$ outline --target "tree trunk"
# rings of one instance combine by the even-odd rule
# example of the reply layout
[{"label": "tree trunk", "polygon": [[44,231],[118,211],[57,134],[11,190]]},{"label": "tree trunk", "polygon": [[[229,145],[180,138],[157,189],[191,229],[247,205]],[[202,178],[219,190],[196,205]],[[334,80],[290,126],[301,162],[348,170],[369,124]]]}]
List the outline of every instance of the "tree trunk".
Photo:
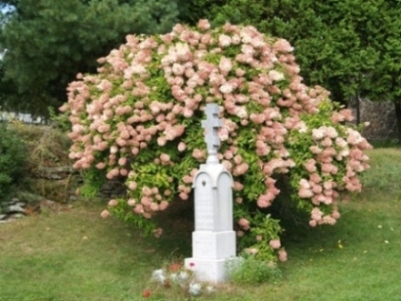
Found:
[{"label": "tree trunk", "polygon": [[398,143],[401,144],[401,100],[395,100],[394,102],[393,100],[395,110],[397,126],[397,133]]}]

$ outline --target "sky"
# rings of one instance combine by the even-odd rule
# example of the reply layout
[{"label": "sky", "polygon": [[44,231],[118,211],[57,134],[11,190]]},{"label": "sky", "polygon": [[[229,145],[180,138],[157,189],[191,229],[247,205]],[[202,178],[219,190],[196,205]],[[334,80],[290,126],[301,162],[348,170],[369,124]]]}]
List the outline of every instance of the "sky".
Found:
[{"label": "sky", "polygon": [[1,12],[4,13],[8,12],[13,10],[13,6],[7,5],[1,9]]}]

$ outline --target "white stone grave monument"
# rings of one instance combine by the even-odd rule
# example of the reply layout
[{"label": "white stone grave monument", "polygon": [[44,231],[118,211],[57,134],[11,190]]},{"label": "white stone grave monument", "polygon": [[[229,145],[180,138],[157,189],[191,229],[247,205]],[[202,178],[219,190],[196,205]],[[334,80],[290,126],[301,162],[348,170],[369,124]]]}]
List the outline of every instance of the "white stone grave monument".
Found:
[{"label": "white stone grave monument", "polygon": [[192,258],[185,258],[185,266],[194,271],[196,277],[201,281],[218,282],[224,282],[228,277],[228,270],[229,262],[236,258],[236,236],[233,230],[233,199],[232,194],[233,180],[231,175],[219,161],[217,155],[220,142],[218,135],[218,130],[222,124],[221,120],[218,118],[219,108],[217,104],[208,104],[205,111],[207,116],[206,120],[202,121],[202,126],[206,131],[205,140],[207,145],[208,155],[206,163],[201,165],[200,169],[194,178],[193,184],[195,204],[195,230],[192,235]]}]

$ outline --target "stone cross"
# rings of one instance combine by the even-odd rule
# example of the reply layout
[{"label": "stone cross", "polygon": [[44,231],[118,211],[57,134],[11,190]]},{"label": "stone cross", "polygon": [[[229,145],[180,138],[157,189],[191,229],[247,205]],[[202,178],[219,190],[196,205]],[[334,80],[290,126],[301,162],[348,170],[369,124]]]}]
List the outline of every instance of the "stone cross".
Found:
[{"label": "stone cross", "polygon": [[218,118],[219,110],[219,106],[216,104],[210,104],[210,103],[206,105],[205,111],[207,119],[202,121],[202,127],[206,130],[205,137],[205,141],[207,145],[208,155],[208,163],[218,162],[216,155],[220,146],[220,140],[218,134],[218,130],[222,125],[222,121]]},{"label": "stone cross", "polygon": [[220,140],[218,136],[218,130],[222,123],[218,117],[219,107],[217,104],[207,104],[205,111],[207,119],[202,121],[202,126],[206,131],[205,139],[208,151],[208,158],[205,164],[201,164],[200,168],[194,178],[193,182],[195,206],[195,230],[192,234],[192,258],[185,258],[185,266],[193,271],[199,280],[211,282],[225,282],[229,277],[228,267],[236,258],[236,235],[233,229],[233,180],[231,175],[226,169],[223,164],[220,164],[217,158],[217,154],[220,144]]}]

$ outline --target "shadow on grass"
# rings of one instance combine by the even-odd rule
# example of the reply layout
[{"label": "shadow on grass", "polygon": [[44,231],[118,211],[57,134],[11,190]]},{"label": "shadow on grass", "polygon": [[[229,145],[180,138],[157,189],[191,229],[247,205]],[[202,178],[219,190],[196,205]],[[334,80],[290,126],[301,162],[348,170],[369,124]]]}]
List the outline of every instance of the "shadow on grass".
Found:
[{"label": "shadow on grass", "polygon": [[169,258],[181,258],[190,257],[192,250],[192,240],[191,236],[194,229],[194,203],[192,199],[184,201],[176,198],[170,205],[167,210],[155,217],[155,221],[163,228],[163,234],[160,238],[155,239],[155,243],[160,251]]}]

